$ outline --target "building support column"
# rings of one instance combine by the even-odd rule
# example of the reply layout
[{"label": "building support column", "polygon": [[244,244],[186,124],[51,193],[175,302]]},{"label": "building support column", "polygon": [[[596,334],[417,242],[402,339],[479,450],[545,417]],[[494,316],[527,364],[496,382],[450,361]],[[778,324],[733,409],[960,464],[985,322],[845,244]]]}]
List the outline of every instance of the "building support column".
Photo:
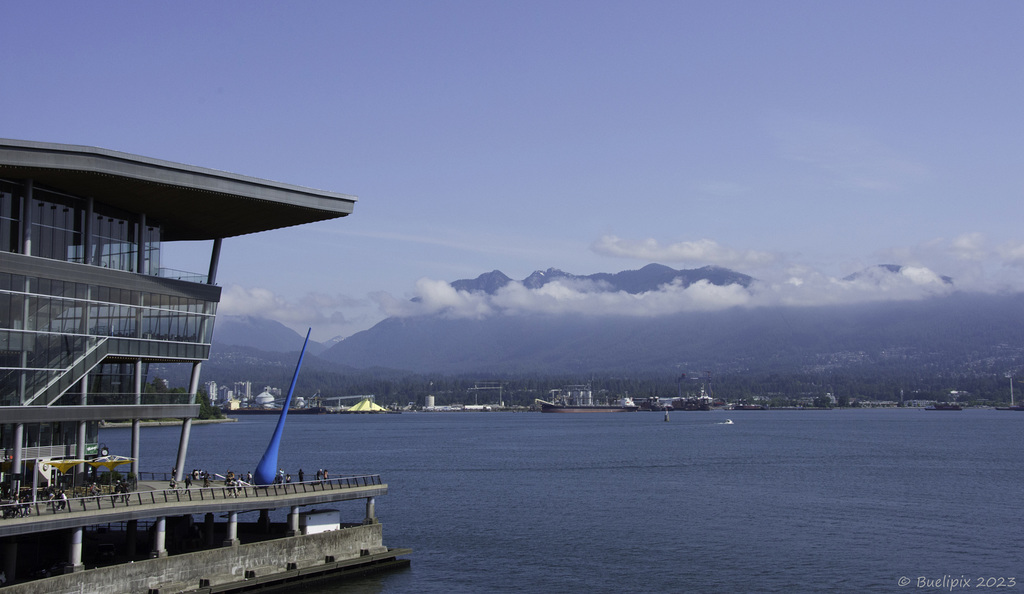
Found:
[{"label": "building support column", "polygon": [[[19,404],[24,405],[29,397],[28,392],[28,375],[29,349],[22,347],[20,355],[20,365],[21,369],[18,375],[18,390]],[[24,298],[21,313],[21,329],[28,331],[35,329],[29,324],[32,318],[30,310],[31,299]],[[30,279],[26,277],[23,282],[24,292],[28,295],[32,290]],[[17,322],[15,322],[15,329],[17,329]]]},{"label": "building support column", "polygon": [[[76,450],[75,457],[79,459],[84,459],[85,454],[87,429],[85,421],[79,421],[77,427]],[[84,463],[77,466],[75,473],[79,476],[79,484],[85,484],[85,480],[88,470],[88,465]]]},{"label": "building support column", "polygon": [[143,381],[143,363],[142,359],[136,359],[134,366],[134,371],[133,375],[134,383],[134,400],[136,405],[142,405]]},{"label": "building support column", "polygon": [[136,482],[139,480],[139,464],[140,442],[140,437],[141,421],[138,419],[132,419],[131,438],[131,456],[132,460],[130,464],[131,472],[135,477]]},{"label": "building support column", "polygon": [[85,219],[83,233],[83,263],[89,265],[93,264],[91,249],[93,240],[94,210],[94,198],[90,195],[86,200]]},{"label": "building support column", "polygon": [[288,518],[288,528],[286,532],[286,536],[295,536],[299,534],[299,526],[300,508],[297,506],[292,506]]},{"label": "building support column", "polygon": [[[139,478],[140,431],[141,425],[140,419],[132,419],[132,426],[131,449],[131,471],[135,476],[137,481]],[[135,392],[134,399],[136,405],[141,405],[142,401],[142,360],[138,359],[135,363],[134,378],[134,386]]]},{"label": "building support column", "polygon": [[31,502],[35,503],[37,500],[37,495],[39,488],[39,467],[41,460],[37,458],[33,460],[32,479],[32,489]]},{"label": "building support column", "polygon": [[[76,458],[84,459],[86,451],[87,425],[86,421],[79,421],[77,429]],[[88,406],[88,390],[89,374],[85,373],[79,381],[79,406]],[[83,306],[80,330],[81,334],[89,334],[90,306]],[[91,226],[92,206],[91,197],[88,201],[86,224],[87,229]],[[77,471],[83,478],[88,471],[87,465],[83,463]],[[85,241],[83,258],[88,258],[89,241]],[[90,289],[86,288],[87,299],[90,298]]]},{"label": "building support column", "polygon": [[188,443],[190,436],[190,432],[192,421],[192,417],[183,419],[179,443],[177,458],[174,470],[174,480],[178,482],[184,480],[185,472],[184,468]]},{"label": "building support column", "polygon": [[161,558],[167,556],[166,543],[166,517],[158,517],[153,525],[153,548],[150,554],[150,558]]},{"label": "building support column", "polygon": [[226,547],[228,546],[235,547],[239,546],[239,540],[237,537],[237,523],[238,511],[231,511],[229,514],[227,526],[227,535],[225,540],[222,545]]},{"label": "building support column", "polygon": [[213,285],[215,284],[220,255],[221,254],[222,240],[221,238],[214,239],[207,281],[207,284]]},{"label": "building support column", "polygon": [[136,274],[145,274],[145,238],[146,216],[145,212],[138,215],[138,234],[136,238]]},{"label": "building support column", "polygon": [[375,515],[375,497],[366,497],[366,516],[363,522],[364,525],[373,524],[377,523],[377,519]]},{"label": "building support column", "polygon": [[72,572],[84,571],[84,566],[82,562],[82,551],[83,527],[71,528],[71,537],[69,555],[69,561]]},{"label": "building support column", "polygon": [[[189,441],[192,418],[185,418],[183,420],[175,468],[175,481],[183,481],[185,469],[184,469]],[[190,379],[189,392],[193,401],[197,400],[201,366],[201,362],[194,362]]]},{"label": "building support column", "polygon": [[19,496],[22,479],[22,446],[24,438],[24,423],[17,423],[14,428],[13,443],[14,449],[11,467],[12,473],[11,488],[12,486],[12,495],[16,500]]},{"label": "building support column", "polygon": [[30,178],[25,180],[24,185],[24,195],[22,213],[22,254],[27,255],[31,255],[31,250],[32,236],[31,232],[32,224],[32,214],[31,203],[34,197],[34,180]]}]

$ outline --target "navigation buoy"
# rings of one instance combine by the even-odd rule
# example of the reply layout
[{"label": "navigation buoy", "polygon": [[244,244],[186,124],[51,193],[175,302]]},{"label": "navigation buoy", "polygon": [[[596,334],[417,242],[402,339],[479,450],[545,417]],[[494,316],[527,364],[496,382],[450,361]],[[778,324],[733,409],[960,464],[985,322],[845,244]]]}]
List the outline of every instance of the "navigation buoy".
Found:
[{"label": "navigation buoy", "polygon": [[665,412],[664,421],[667,422],[669,421],[669,412],[666,410]]}]

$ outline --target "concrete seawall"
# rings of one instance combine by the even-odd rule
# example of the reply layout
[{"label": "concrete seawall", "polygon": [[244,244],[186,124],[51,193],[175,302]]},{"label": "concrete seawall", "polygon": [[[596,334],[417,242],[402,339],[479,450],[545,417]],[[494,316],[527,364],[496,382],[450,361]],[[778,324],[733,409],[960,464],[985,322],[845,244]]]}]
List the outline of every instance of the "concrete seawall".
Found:
[{"label": "concrete seawall", "polygon": [[294,579],[347,567],[357,567],[362,560],[368,563],[392,560],[396,554],[404,554],[409,551],[389,552],[382,542],[382,524],[375,523],[315,534],[279,538],[266,541],[134,562],[99,568],[3,587],[4,594],[38,594],[71,593],[121,594],[144,592],[203,592],[239,590],[249,582],[264,583]]}]

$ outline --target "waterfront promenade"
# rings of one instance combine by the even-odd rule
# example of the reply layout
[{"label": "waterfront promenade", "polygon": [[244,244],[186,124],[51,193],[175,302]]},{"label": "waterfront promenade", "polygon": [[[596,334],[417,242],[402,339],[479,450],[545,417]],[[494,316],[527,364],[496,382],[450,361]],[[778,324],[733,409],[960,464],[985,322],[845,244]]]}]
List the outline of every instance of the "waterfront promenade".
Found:
[{"label": "waterfront promenade", "polygon": [[[219,584],[215,591],[241,590],[261,584],[333,574],[368,571],[409,565],[394,558],[409,551],[389,549],[383,545],[381,527],[375,515],[375,497],[386,494],[388,487],[376,473],[264,486],[237,483],[205,487],[165,488],[166,481],[141,481],[134,491],[24,503],[10,503],[0,506],[0,534],[6,577],[15,584],[5,587],[24,594],[85,589],[110,594],[140,591],[179,591],[200,584]],[[302,523],[302,508],[365,499],[365,516],[354,523],[335,523],[308,535]],[[40,565],[33,552],[40,546],[49,546],[50,569],[44,572],[18,562],[19,550],[24,548],[25,562]],[[269,520],[271,510],[287,509],[287,522],[274,528]],[[256,523],[242,524],[238,517],[246,512],[260,512]],[[191,522],[193,514],[206,517],[196,525]],[[227,521],[215,522],[218,515]]]},{"label": "waterfront promenade", "polygon": [[58,500],[27,503],[11,503],[0,506],[0,538],[48,530],[55,530],[176,515],[237,512],[245,510],[308,506],[348,500],[367,499],[367,518],[373,520],[373,497],[387,494],[387,485],[383,484],[379,475],[354,475],[326,480],[276,484],[267,486],[236,485],[167,489],[158,487],[164,482],[141,481],[137,490],[130,493],[75,497],[62,502]]}]

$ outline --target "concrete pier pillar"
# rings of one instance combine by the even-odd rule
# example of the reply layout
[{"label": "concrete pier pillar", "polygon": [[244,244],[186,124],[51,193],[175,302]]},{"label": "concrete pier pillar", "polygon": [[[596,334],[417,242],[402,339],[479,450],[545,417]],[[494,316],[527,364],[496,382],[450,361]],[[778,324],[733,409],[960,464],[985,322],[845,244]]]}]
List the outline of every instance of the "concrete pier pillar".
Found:
[{"label": "concrete pier pillar", "polygon": [[212,547],[214,542],[215,515],[212,513],[206,513],[204,520],[204,539],[206,547]]},{"label": "concrete pier pillar", "polygon": [[375,515],[375,497],[366,497],[366,516],[362,524],[373,524],[377,523],[377,519]]},{"label": "concrete pier pillar", "polygon": [[227,536],[222,546],[238,546],[239,540],[237,537],[237,522],[238,512],[233,511],[229,513],[229,517],[227,527]]},{"label": "concrete pier pillar", "polygon": [[0,565],[0,570],[4,570],[8,583],[12,583],[16,578],[17,557],[18,547],[17,542],[11,537],[3,544],[2,553],[2,565]]},{"label": "concrete pier pillar", "polygon": [[72,572],[76,572],[85,570],[82,561],[82,553],[83,531],[83,527],[78,527],[71,530],[71,535],[69,551],[69,561]]},{"label": "concrete pier pillar", "polygon": [[288,528],[286,532],[286,536],[295,536],[299,534],[299,526],[300,508],[297,506],[292,506],[288,518]]},{"label": "concrete pier pillar", "polygon": [[161,558],[167,556],[166,543],[166,517],[158,517],[153,526],[153,547],[149,557],[153,558]]},{"label": "concrete pier pillar", "polygon": [[258,529],[261,533],[269,533],[271,529],[271,523],[269,514],[270,510],[266,509],[261,509],[259,512],[259,516],[257,521],[257,525]]},{"label": "concrete pier pillar", "polygon": [[129,520],[126,524],[126,536],[125,553],[129,558],[133,558],[136,554],[137,548],[137,540],[138,520]]}]

